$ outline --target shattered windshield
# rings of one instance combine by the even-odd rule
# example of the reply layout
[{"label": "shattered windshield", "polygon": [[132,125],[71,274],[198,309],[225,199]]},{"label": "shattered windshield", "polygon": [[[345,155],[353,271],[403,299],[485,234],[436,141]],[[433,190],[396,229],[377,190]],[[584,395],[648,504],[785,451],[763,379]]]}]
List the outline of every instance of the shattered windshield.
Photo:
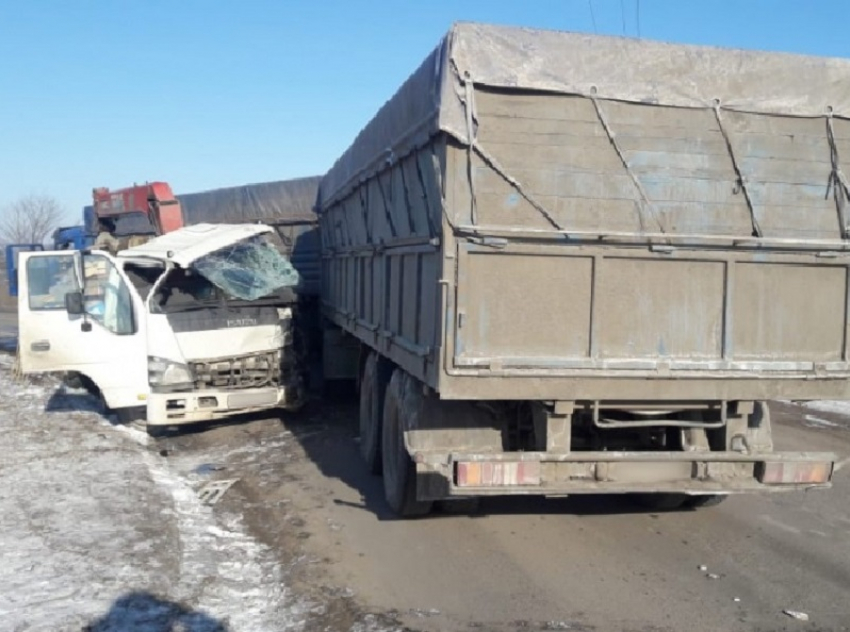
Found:
[{"label": "shattered windshield", "polygon": [[227,302],[227,297],[222,291],[200,275],[181,268],[174,268],[169,272],[165,282],[159,286],[155,294],[152,308],[154,313],[170,313],[195,310],[222,305]]},{"label": "shattered windshield", "polygon": [[300,276],[290,262],[285,258],[262,235],[242,241],[198,259],[191,267],[230,296],[245,300],[255,300],[269,295],[282,288],[296,288],[300,283]]}]

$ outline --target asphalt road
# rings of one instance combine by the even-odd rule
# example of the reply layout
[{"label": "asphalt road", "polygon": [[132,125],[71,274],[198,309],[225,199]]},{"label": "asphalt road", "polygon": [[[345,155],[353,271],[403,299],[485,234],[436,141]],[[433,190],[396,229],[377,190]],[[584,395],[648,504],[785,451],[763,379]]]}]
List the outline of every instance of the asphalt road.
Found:
[{"label": "asphalt road", "polygon": [[[475,515],[441,515],[414,521],[394,521],[383,502],[381,480],[365,473],[356,444],[356,406],[344,402],[288,418],[250,420],[164,439],[159,444],[169,455],[207,453],[224,468],[221,476],[240,479],[225,500],[229,511],[239,507],[252,534],[273,547],[287,565],[296,570],[294,589],[327,604],[314,629],[343,630],[374,615],[386,623],[424,631],[496,630],[692,630],[850,630],[850,482],[846,469],[837,472],[832,490],[734,497],[714,508],[672,513],[646,513],[615,497],[584,497],[557,499],[487,499]],[[850,418],[777,403],[772,406],[777,449],[833,450],[846,457],[850,452]],[[807,613],[808,622],[790,618],[784,609]]]}]

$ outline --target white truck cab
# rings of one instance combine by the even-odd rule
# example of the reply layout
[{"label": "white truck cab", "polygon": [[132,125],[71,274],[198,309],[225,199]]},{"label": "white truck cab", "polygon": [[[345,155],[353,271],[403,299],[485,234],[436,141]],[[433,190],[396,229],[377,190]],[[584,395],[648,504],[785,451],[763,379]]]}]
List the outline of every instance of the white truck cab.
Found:
[{"label": "white truck cab", "polygon": [[108,407],[122,414],[145,407],[148,429],[208,420],[277,407],[296,408],[302,404],[303,392],[292,349],[292,293],[299,283],[298,272],[263,237],[273,229],[257,224],[226,225],[200,224],[183,228],[112,256],[104,251],[71,252],[65,251],[21,253],[18,268],[19,290],[19,355],[23,373],[68,372],[82,376],[87,385],[96,387]]}]

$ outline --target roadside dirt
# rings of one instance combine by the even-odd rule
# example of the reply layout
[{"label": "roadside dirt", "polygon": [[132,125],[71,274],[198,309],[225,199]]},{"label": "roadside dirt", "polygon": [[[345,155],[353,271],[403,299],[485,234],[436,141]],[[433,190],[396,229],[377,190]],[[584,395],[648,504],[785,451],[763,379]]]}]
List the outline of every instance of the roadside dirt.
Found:
[{"label": "roadside dirt", "polygon": [[[252,535],[274,550],[287,574],[287,586],[303,601],[314,604],[308,616],[307,630],[355,630],[416,630],[403,623],[401,614],[392,610],[378,610],[367,608],[337,570],[358,562],[345,549],[340,533],[342,526],[334,522],[327,510],[335,496],[325,488],[321,477],[316,477],[310,455],[313,447],[322,452],[335,453],[333,444],[353,444],[354,438],[350,424],[351,402],[342,401],[323,407],[313,406],[298,414],[285,414],[285,418],[242,418],[232,423],[194,428],[157,440],[152,448],[162,455],[218,453],[227,452],[226,462],[218,460],[209,465],[226,478],[238,476],[239,480],[219,503],[218,511],[240,515]],[[357,463],[344,463],[345,471],[356,471]]]},{"label": "roadside dirt", "polygon": [[[646,513],[616,497],[549,499],[488,499],[475,515],[436,515],[423,520],[395,521],[384,504],[381,479],[367,474],[358,454],[355,402],[343,400],[296,415],[251,420],[194,431],[159,441],[159,447],[174,453],[214,454],[226,445],[230,453],[221,476],[240,478],[221,503],[221,510],[240,514],[252,534],[275,551],[291,575],[290,588],[317,605],[309,614],[309,630],[401,629],[422,631],[515,630],[846,630],[850,624],[846,595],[850,587],[850,508],[847,475],[839,471],[834,489],[823,492],[734,497],[718,507],[694,512]],[[779,449],[835,450],[850,455],[850,424],[844,416],[817,413],[819,419],[835,419],[835,426],[810,427],[803,424],[807,413],[793,404],[773,404]],[[810,613],[809,625],[789,618],[784,608]]]}]

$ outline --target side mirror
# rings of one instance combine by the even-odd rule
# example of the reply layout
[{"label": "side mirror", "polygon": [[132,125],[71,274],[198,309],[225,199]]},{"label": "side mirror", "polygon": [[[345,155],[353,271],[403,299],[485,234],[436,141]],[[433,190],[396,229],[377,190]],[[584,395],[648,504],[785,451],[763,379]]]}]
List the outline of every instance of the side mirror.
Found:
[{"label": "side mirror", "polygon": [[79,291],[65,293],[65,310],[71,315],[81,315],[85,313],[83,298],[83,294]]}]

